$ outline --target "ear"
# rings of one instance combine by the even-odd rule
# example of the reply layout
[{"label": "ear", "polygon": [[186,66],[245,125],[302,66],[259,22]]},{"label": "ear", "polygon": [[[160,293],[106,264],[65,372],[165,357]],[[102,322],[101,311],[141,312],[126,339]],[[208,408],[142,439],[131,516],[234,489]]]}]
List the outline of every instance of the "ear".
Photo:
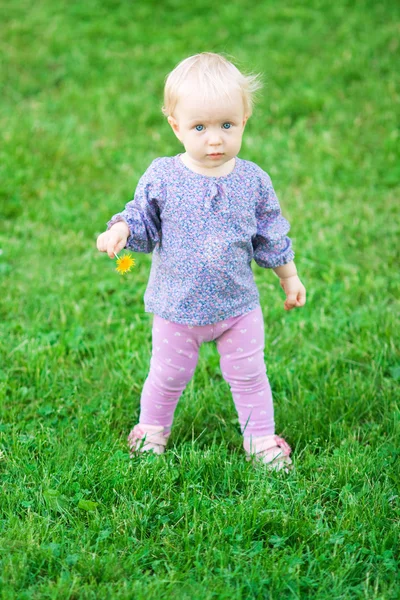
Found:
[{"label": "ear", "polygon": [[249,117],[248,115],[245,115],[243,119],[243,123],[242,124],[243,128],[244,128],[246,124]]},{"label": "ear", "polygon": [[179,127],[178,123],[174,117],[170,116],[169,116],[167,120],[174,132],[177,138],[181,141],[181,135],[180,137]]}]

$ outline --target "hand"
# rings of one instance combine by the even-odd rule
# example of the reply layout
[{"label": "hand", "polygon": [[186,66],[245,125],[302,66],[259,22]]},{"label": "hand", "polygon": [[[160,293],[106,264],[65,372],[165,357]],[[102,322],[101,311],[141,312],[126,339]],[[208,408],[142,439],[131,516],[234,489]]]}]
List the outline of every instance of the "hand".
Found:
[{"label": "hand", "polygon": [[130,233],[128,225],[122,221],[116,223],[108,230],[99,235],[97,239],[97,249],[101,252],[107,252],[109,257],[113,259],[118,252],[124,248]]},{"label": "hand", "polygon": [[306,301],[306,292],[305,288],[297,275],[293,275],[288,277],[280,279],[280,284],[284,291],[286,295],[286,300],[284,304],[284,310],[291,310],[292,308],[305,306]]}]

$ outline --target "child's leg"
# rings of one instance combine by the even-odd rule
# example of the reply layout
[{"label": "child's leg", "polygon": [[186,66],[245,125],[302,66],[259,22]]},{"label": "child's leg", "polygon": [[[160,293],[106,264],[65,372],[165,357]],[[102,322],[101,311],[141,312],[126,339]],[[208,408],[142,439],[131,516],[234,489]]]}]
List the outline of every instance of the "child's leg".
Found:
[{"label": "child's leg", "polygon": [[275,433],[274,413],[271,389],[266,373],[266,368],[264,360],[264,349],[265,345],[263,316],[261,306],[246,314],[223,321],[226,324],[222,334],[217,338],[217,346],[220,356],[220,365],[223,376],[229,384],[238,414],[241,430],[245,437],[256,437]]},{"label": "child's leg", "polygon": [[164,426],[164,433],[169,433],[172,425],[174,413],[179,399],[188,383],[192,379],[197,364],[199,351],[199,339],[194,330],[200,329],[199,327],[189,328],[188,326],[170,322],[154,314],[152,334],[152,355],[149,374],[144,384],[141,396],[141,407],[139,423],[143,424]]}]

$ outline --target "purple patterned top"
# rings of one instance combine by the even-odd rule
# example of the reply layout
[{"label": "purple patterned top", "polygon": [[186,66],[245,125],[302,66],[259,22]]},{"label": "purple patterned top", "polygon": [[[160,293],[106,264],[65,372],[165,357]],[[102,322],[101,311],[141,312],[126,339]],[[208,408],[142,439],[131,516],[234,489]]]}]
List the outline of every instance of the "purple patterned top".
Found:
[{"label": "purple patterned top", "polygon": [[195,325],[207,325],[249,312],[259,306],[259,294],[250,264],[253,258],[260,267],[273,268],[290,262],[294,256],[291,241],[287,236],[290,226],[283,216],[269,176],[255,163],[236,157],[234,170],[226,176],[212,177],[193,172],[181,160],[179,155],[155,159],[140,179],[133,200],[127,203],[124,211],[113,216],[108,223],[108,228],[118,221],[125,220],[131,232],[125,247],[136,252],[153,253],[150,276],[144,297],[145,311],[177,323]]}]

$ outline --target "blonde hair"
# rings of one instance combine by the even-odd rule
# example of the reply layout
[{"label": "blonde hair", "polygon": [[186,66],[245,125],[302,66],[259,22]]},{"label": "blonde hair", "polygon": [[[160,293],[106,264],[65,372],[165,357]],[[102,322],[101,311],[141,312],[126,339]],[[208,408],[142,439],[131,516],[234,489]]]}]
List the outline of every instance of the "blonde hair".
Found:
[{"label": "blonde hair", "polygon": [[164,91],[164,104],[161,110],[166,117],[172,116],[181,93],[181,89],[187,81],[194,81],[202,92],[202,99],[205,103],[211,99],[221,99],[221,96],[230,97],[230,91],[239,89],[242,95],[245,115],[251,116],[254,104],[255,93],[263,86],[260,74],[242,74],[240,70],[221,54],[203,52],[187,58],[181,61],[166,77]]}]

